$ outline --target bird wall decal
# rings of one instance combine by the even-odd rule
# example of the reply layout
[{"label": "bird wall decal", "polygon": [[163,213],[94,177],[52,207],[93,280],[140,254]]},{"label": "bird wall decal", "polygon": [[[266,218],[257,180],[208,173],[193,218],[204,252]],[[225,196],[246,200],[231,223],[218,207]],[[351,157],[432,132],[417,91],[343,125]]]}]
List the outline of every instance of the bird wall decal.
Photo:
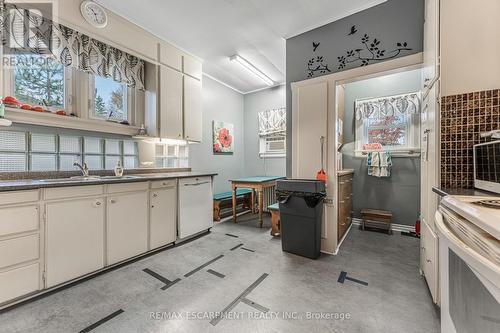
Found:
[{"label": "bird wall decal", "polygon": [[313,42],[313,51],[314,53],[319,46],[320,46],[320,42]]},{"label": "bird wall decal", "polygon": [[353,25],[350,30],[350,34],[349,32],[348,37],[349,35],[353,35],[357,33],[358,29],[357,31],[356,25]]}]

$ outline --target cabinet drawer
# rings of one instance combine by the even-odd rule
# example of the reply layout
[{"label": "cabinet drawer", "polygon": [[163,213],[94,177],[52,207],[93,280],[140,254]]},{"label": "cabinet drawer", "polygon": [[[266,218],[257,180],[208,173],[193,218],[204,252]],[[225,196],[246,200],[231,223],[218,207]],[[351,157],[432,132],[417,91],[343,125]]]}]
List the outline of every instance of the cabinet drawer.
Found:
[{"label": "cabinet drawer", "polygon": [[0,237],[8,235],[13,234],[32,231],[38,230],[39,226],[39,213],[38,206],[32,206],[18,207],[8,208],[4,208],[0,209]]},{"label": "cabinet drawer", "polygon": [[8,271],[0,273],[0,304],[39,290],[39,276],[40,272],[38,263],[18,268]]},{"label": "cabinet drawer", "polygon": [[139,182],[135,183],[131,183],[113,184],[108,186],[108,188],[107,192],[109,193],[113,193],[130,192],[148,190],[149,184],[146,182]]},{"label": "cabinet drawer", "polygon": [[8,240],[0,242],[0,269],[6,267],[37,259],[39,258],[39,235],[32,235],[30,236],[22,237]]},{"label": "cabinet drawer", "polygon": [[104,191],[104,187],[101,185],[97,185],[93,186],[83,186],[71,187],[51,188],[45,190],[45,200],[62,199],[80,197],[93,196],[102,195]]},{"label": "cabinet drawer", "polygon": [[151,188],[154,189],[167,188],[171,187],[175,187],[177,183],[177,180],[175,179],[170,179],[172,180],[167,180],[155,181],[151,183]]},{"label": "cabinet drawer", "polygon": [[39,200],[39,193],[38,189],[33,191],[24,191],[8,192],[0,193],[0,205],[17,204],[23,203],[34,202]]}]

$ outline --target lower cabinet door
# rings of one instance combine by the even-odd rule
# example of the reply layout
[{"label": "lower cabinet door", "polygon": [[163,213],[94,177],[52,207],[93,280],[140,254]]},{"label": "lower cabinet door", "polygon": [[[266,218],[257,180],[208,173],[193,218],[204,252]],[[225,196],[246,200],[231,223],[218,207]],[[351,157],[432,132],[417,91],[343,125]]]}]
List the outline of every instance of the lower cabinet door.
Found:
[{"label": "lower cabinet door", "polygon": [[108,198],[107,242],[108,264],[111,265],[146,252],[147,252],[148,226],[148,191],[112,196]]},{"label": "lower cabinet door", "polygon": [[46,208],[47,222],[46,227],[47,231],[46,248],[47,246],[46,271],[47,287],[51,287],[95,271],[104,267],[104,199],[83,199],[79,200],[47,204]]},{"label": "lower cabinet door", "polygon": [[37,291],[40,289],[40,270],[38,262],[30,265],[3,272],[0,272],[0,304],[4,303]]},{"label": "lower cabinet door", "polygon": [[174,185],[174,187],[156,190],[151,192],[150,223],[150,247],[153,249],[172,243],[176,240],[176,223],[177,201],[177,189]]},{"label": "lower cabinet door", "polygon": [[438,261],[437,253],[438,245],[438,240],[436,235],[427,223],[428,222],[423,221],[422,225],[422,238],[421,240],[422,244],[421,253],[422,258],[421,263],[423,272],[433,299],[435,303],[439,303],[438,292]]}]

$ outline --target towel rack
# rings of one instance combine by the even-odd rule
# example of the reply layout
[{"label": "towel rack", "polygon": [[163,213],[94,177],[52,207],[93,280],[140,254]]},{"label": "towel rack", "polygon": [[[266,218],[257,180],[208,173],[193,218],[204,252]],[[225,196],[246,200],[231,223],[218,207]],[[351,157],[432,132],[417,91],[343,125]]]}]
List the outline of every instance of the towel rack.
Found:
[{"label": "towel rack", "polygon": [[[413,155],[418,154],[420,153],[420,149],[393,149],[389,151],[392,155],[404,154]],[[368,155],[368,153],[373,152],[384,152],[384,150],[358,150],[357,152],[361,153],[363,155]]]}]

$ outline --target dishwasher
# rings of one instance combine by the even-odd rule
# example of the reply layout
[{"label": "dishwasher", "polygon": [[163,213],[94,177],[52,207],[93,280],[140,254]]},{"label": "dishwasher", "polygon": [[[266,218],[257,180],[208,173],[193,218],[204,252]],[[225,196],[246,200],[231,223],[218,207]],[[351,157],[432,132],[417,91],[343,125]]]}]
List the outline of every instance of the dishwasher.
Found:
[{"label": "dishwasher", "polygon": [[184,239],[204,231],[208,230],[213,227],[213,206],[212,177],[197,177],[195,178],[185,178],[179,180],[179,209],[178,232],[178,239]]}]

